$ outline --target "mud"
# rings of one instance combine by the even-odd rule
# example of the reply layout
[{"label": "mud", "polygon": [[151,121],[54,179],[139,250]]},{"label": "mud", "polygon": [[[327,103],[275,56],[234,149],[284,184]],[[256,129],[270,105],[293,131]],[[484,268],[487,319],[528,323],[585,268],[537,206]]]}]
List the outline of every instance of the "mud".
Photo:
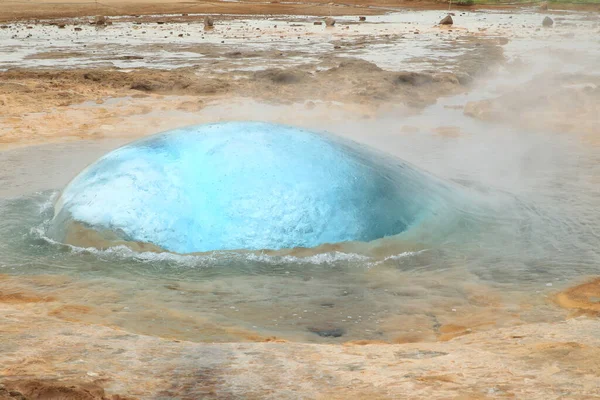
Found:
[{"label": "mud", "polygon": [[[534,399],[556,398],[557,393],[576,400],[598,396],[599,379],[597,370],[600,360],[597,335],[598,320],[576,319],[560,324],[534,324],[467,335],[445,342],[395,345],[371,343],[350,343],[344,346],[312,345],[288,343],[198,344],[134,335],[104,327],[62,323],[21,313],[19,320],[31,330],[44,326],[35,336],[24,332],[8,333],[4,331],[2,372],[5,398],[49,399],[58,392],[66,399],[173,398],[239,398],[292,399],[301,396],[319,399],[363,398],[367,399],[435,397],[486,398],[523,397]],[[18,376],[44,376],[43,379],[23,379]],[[2,316],[10,318],[9,309],[1,308]],[[70,351],[58,352],[52,348],[64,348]]]},{"label": "mud", "polygon": [[[355,104],[363,106],[366,114],[389,102],[405,105],[410,108],[419,109],[433,103],[440,96],[458,93],[466,90],[453,73],[399,73],[381,70],[374,64],[364,61],[349,60],[341,62],[335,67],[319,71],[312,66],[307,66],[302,69],[268,69],[264,71],[235,73],[238,78],[234,79],[233,74],[220,74],[212,77],[199,75],[189,68],[170,71],[138,70],[128,72],[88,70],[74,71],[8,71],[0,74],[4,81],[0,88],[0,105],[9,111],[0,118],[4,133],[0,137],[2,144],[37,142],[59,136],[63,138],[97,138],[105,136],[94,132],[100,126],[109,124],[116,126],[123,117],[129,115],[143,115],[158,107],[165,111],[174,110],[193,112],[201,110],[206,103],[226,97],[250,97],[256,100],[278,104],[295,103],[313,100],[324,102],[342,102],[347,105]],[[82,103],[90,99],[98,104],[92,112],[96,114],[93,120],[87,118],[78,124],[76,118],[66,119],[61,111],[74,104]],[[109,97],[148,98],[127,110],[102,107],[103,99]],[[179,96],[174,102],[162,100],[160,96]],[[33,123],[30,119],[43,119],[43,125]],[[65,130],[65,124],[71,125],[73,129]]]},{"label": "mud", "polygon": [[575,286],[557,294],[555,300],[558,305],[566,309],[574,311],[574,315],[583,315],[600,316],[600,279],[594,279],[594,280]]},{"label": "mud", "polygon": [[[0,104],[7,112],[0,116],[0,143],[5,146],[41,143],[51,141],[126,135],[127,129],[115,129],[126,117],[146,115],[158,108],[163,111],[184,111],[190,115],[203,109],[207,104],[230,98],[247,98],[273,104],[307,103],[307,108],[316,101],[357,109],[367,118],[375,111],[393,104],[417,111],[435,102],[439,97],[464,92],[473,78],[481,75],[503,60],[502,50],[494,39],[475,36],[463,36],[453,44],[459,53],[448,60],[444,67],[439,66],[430,71],[408,72],[384,69],[372,62],[352,56],[353,47],[345,45],[345,52],[336,54],[321,50],[312,54],[300,47],[295,50],[259,50],[228,51],[213,44],[159,46],[154,50],[162,52],[171,51],[202,55],[203,66],[162,69],[148,68],[119,69],[102,67],[101,63],[94,68],[72,68],[34,69],[12,68],[0,73]],[[58,67],[62,60],[88,53],[44,52],[27,56],[29,61],[50,60]],[[125,108],[104,106],[105,100],[112,98],[137,99]],[[266,67],[259,70],[240,70],[240,64],[247,60],[257,65],[281,62],[279,67]],[[384,37],[360,38],[361,46],[377,46],[388,39]],[[290,60],[308,60],[295,66],[287,66]],[[117,49],[111,59],[127,58]],[[152,44],[146,44],[143,51],[153,51]],[[86,115],[74,115],[74,110],[84,111]]]},{"label": "mud", "polygon": [[106,396],[103,388],[99,384],[88,382],[66,381],[62,381],[50,379],[44,380],[8,380],[4,385],[0,385],[0,400],[49,400],[53,399],[70,400],[134,400],[130,397],[125,397],[118,395],[112,395]]}]

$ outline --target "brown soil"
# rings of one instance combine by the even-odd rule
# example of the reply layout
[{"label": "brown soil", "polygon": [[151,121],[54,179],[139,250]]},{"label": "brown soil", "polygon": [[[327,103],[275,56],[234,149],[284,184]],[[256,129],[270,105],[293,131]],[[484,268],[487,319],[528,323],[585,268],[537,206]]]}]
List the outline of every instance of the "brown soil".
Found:
[{"label": "brown soil", "polygon": [[18,304],[19,303],[29,303],[50,302],[56,300],[49,296],[41,296],[34,294],[28,294],[19,292],[13,293],[8,293],[0,292],[0,303]]},{"label": "brown soil", "polygon": [[558,305],[566,309],[586,312],[595,315],[600,316],[600,278],[597,278],[591,281],[568,289],[556,295],[555,300]]},{"label": "brown soil", "polygon": [[[0,119],[8,128],[0,137],[0,146],[46,143],[56,139],[67,140],[104,137],[99,126],[117,127],[125,117],[147,114],[158,107],[163,110],[178,110],[193,113],[203,108],[207,102],[228,98],[241,97],[274,104],[289,104],[315,100],[342,103],[347,107],[358,107],[366,117],[374,110],[392,105],[400,105],[416,111],[435,102],[440,96],[451,95],[466,91],[471,79],[503,59],[502,50],[494,40],[473,36],[463,38],[462,43],[471,51],[455,61],[454,72],[393,72],[381,69],[376,65],[364,60],[324,55],[315,63],[285,68],[273,68],[255,72],[235,70],[235,64],[228,64],[227,58],[262,57],[266,59],[281,57],[278,52],[266,52],[251,54],[241,51],[226,56],[219,66],[227,72],[198,71],[195,67],[164,70],[142,68],[125,71],[114,69],[37,70],[13,69],[0,73],[0,105],[5,112]],[[154,101],[150,104],[137,103],[127,108],[120,107],[111,111],[101,104],[110,97],[146,98]],[[100,105],[81,118],[66,117],[70,106],[91,100]],[[164,95],[181,97],[176,101],[159,102]],[[212,51],[209,45],[201,49],[202,53]],[[201,51],[190,48],[185,51]],[[154,133],[145,131],[138,134]]]},{"label": "brown soil", "polygon": [[[37,0],[28,1],[11,0],[0,3],[0,21],[24,19],[66,18],[95,15],[118,16],[140,16],[156,14],[180,14],[184,18],[191,19],[198,18],[187,14],[210,14],[221,15],[234,14],[257,15],[306,15],[325,16],[348,15],[366,15],[381,14],[389,10],[406,9],[435,9],[444,10],[448,8],[448,2],[440,0],[348,0],[341,3],[331,2],[327,0],[314,0],[307,2],[282,2],[275,0],[268,2],[257,0],[245,0],[237,2],[168,0],[109,0],[95,1],[63,0],[59,1]],[[555,10],[573,9],[582,10],[599,10],[600,4],[553,4],[551,8]],[[511,4],[488,4],[465,7],[453,5],[454,9],[509,8],[517,8],[522,6]]]},{"label": "brown soil", "polygon": [[[67,289],[54,277],[20,277],[30,283],[23,287],[4,285],[5,276],[0,275],[4,288],[0,295],[0,378],[0,400],[17,399],[125,399],[114,392],[147,398],[250,398],[294,399],[300,397],[330,399],[429,398],[514,398],[547,399],[560,394],[569,398],[589,398],[600,395],[598,319],[577,318],[564,323],[516,325],[520,317],[511,315],[511,327],[492,330],[501,311],[501,298],[487,292],[473,292],[471,303],[486,310],[466,316],[413,322],[416,330],[399,331],[392,344],[377,340],[356,340],[341,346],[298,344],[235,327],[213,326],[202,320],[192,329],[213,330],[215,335],[237,338],[241,343],[210,344],[185,342],[174,327],[169,336],[151,337],[156,327],[111,328],[98,314],[113,311],[93,302],[86,305],[58,303]],[[472,37],[473,52],[456,61],[456,72],[389,72],[369,62],[326,55],[315,64],[250,72],[199,73],[191,67],[172,70],[139,69],[11,70],[0,73],[0,122],[9,128],[0,137],[0,146],[21,145],[67,139],[100,138],[97,127],[116,126],[130,116],[150,114],[153,110],[195,112],[213,101],[242,97],[268,103],[287,104],[309,101],[341,102],[366,119],[372,110],[398,104],[417,111],[441,97],[466,91],[472,78],[503,58],[498,40]],[[85,15],[112,15],[164,13],[362,15],[381,13],[392,7],[447,8],[445,3],[429,2],[357,1],[331,6],[324,0],[300,4],[246,2],[238,3],[208,2],[196,3],[173,0],[104,0],[97,5],[68,0],[63,4],[38,0],[26,3],[0,2],[0,20],[31,18],[66,18]],[[593,74],[542,76],[524,85],[521,91],[467,106],[464,112],[476,118],[509,121],[518,124],[565,132],[587,132],[596,138],[600,80]],[[600,312],[600,278],[557,294],[556,303],[578,315],[597,316]],[[67,113],[83,101],[93,101],[97,106],[79,122]],[[215,55],[226,60],[257,56],[266,59],[280,56],[275,53],[250,54],[234,48],[230,53]],[[59,53],[50,51],[32,56],[42,60],[80,57],[80,53]],[[104,101],[119,96],[140,101],[125,107],[103,105]],[[450,139],[462,135],[456,126],[442,126],[436,132]],[[405,319],[384,321],[385,327],[406,327],[411,323]],[[107,240],[79,232],[82,242]],[[183,22],[198,16],[168,17]],[[128,19],[142,21],[157,18],[132,16]],[[141,243],[138,249],[159,251]],[[404,126],[404,132],[414,132],[419,128]],[[303,254],[307,249],[294,249],[291,254]]]},{"label": "brown soil", "polygon": [[178,14],[191,19],[196,18],[187,14],[206,14],[287,15],[314,15],[318,16],[341,15],[366,15],[381,14],[392,8],[443,9],[447,8],[447,2],[430,0],[423,1],[363,0],[351,0],[336,4],[326,0],[315,0],[308,2],[291,3],[291,2],[248,0],[237,2],[206,1],[200,2],[193,2],[181,0],[130,0],[124,1],[112,0],[94,1],[64,0],[57,2],[51,2],[42,0],[32,1],[8,1],[0,3],[0,21],[23,19],[30,19],[63,18],[96,15],[119,16],[125,15]]},{"label": "brown soil", "polygon": [[75,0],[66,0],[51,3],[40,0],[29,2],[4,2],[0,4],[0,21],[23,19],[62,18],[96,15],[116,16],[127,15],[178,14],[193,19],[186,14],[213,14],[217,15],[228,14],[263,15],[315,15],[319,16],[338,15],[370,15],[383,13],[388,8],[410,7],[426,9],[442,9],[448,6],[442,2],[430,1],[406,1],[396,2],[388,0],[355,0],[347,1],[342,4],[336,4],[323,0],[316,0],[308,2],[292,3],[274,1],[270,2],[254,1],[229,2],[211,1],[197,3],[179,0],[156,1],[150,0],[130,0],[126,1],[106,0],[96,3],[92,1],[82,2]]},{"label": "brown soil", "polygon": [[33,379],[28,380],[8,380],[0,385],[0,400],[131,400],[134,398],[117,395],[107,396],[101,386],[95,383],[89,382],[67,381]]},{"label": "brown soil", "polygon": [[[548,399],[562,392],[569,399],[596,398],[600,381],[597,372],[600,365],[597,331],[598,319],[579,319],[557,324],[532,324],[467,335],[445,342],[395,345],[368,343],[340,346],[287,343],[251,343],[201,344],[136,335],[104,327],[52,321],[31,313],[21,312],[22,330],[2,335],[10,346],[0,353],[0,373],[5,377],[0,392],[1,400],[28,399],[99,399],[152,398],[221,399],[236,398],[259,399],[294,399],[301,397],[321,399],[452,398],[509,398]],[[39,379],[17,377],[45,376]],[[56,348],[69,349],[59,353]],[[124,398],[114,393],[128,394]]]},{"label": "brown soil", "polygon": [[336,67],[321,71],[314,71],[310,66],[286,69],[269,69],[257,72],[237,72],[236,75],[244,75],[246,79],[232,80],[230,74],[216,74],[212,76],[198,76],[193,69],[159,70],[140,69],[127,72],[116,70],[75,70],[59,71],[11,70],[0,74],[3,82],[0,86],[0,100],[14,116],[26,112],[37,112],[49,106],[66,106],[97,96],[118,93],[122,95],[148,94],[205,96],[236,95],[281,102],[303,100],[307,98],[317,98],[322,100],[371,101],[387,101],[392,100],[409,102],[413,106],[420,107],[432,103],[439,95],[454,93],[460,86],[459,78],[452,74],[388,72],[369,62],[360,60],[341,61]]}]

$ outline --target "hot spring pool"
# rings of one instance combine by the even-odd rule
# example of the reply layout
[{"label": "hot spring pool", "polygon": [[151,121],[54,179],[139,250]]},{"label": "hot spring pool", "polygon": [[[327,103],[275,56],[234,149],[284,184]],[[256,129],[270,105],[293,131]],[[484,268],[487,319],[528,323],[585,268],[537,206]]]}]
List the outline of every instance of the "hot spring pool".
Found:
[{"label": "hot spring pool", "polygon": [[[449,226],[457,214],[453,209],[471,202],[459,186],[436,178],[400,160],[345,139],[282,125],[257,122],[230,122],[184,128],[146,138],[110,152],[78,175],[63,191],[57,202],[50,234],[56,241],[82,245],[81,236],[90,237],[89,229],[104,239],[99,247],[104,248],[115,242],[141,242],[163,250],[181,254],[223,250],[279,250],[351,242],[366,242],[402,234],[408,235],[424,224]],[[431,227],[430,237],[439,237],[438,229]]]},{"label": "hot spring pool", "polygon": [[[4,171],[0,205],[0,270],[3,293],[34,293],[48,297],[34,306],[58,318],[120,327],[131,332],[196,341],[231,341],[262,340],[273,336],[290,340],[333,343],[359,339],[394,341],[436,340],[448,324],[476,329],[527,322],[553,320],[565,316],[546,296],[598,271],[598,194],[593,176],[598,176],[596,157],[577,142],[531,138],[518,158],[526,163],[537,162],[535,168],[516,169],[500,162],[497,147],[516,153],[525,147],[518,134],[504,131],[466,139],[452,146],[441,137],[423,135],[385,140],[385,148],[412,163],[401,164],[401,176],[409,177],[419,211],[425,209],[426,217],[395,234],[345,241],[327,240],[300,244],[304,247],[291,249],[284,246],[231,246],[239,250],[195,248],[193,254],[153,251],[130,245],[129,239],[150,242],[115,229],[117,241],[103,249],[93,234],[79,239],[90,247],[61,242],[53,231],[55,206],[66,183],[89,163],[123,143],[99,142],[40,146],[0,153],[0,164]],[[387,178],[382,185],[399,185],[394,177],[376,170],[381,165],[365,163],[370,174]],[[465,151],[486,141],[477,153]],[[548,160],[538,155],[552,153]],[[244,182],[253,187],[257,182]]]}]

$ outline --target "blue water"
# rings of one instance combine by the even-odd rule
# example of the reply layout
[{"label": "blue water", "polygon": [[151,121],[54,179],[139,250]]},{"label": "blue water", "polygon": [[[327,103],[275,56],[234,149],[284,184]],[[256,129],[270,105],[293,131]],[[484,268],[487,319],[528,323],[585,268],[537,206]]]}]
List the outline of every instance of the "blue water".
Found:
[{"label": "blue water", "polygon": [[124,240],[150,243],[172,252],[185,253],[242,249],[282,249],[352,241],[366,242],[399,234],[429,218],[443,219],[443,210],[459,199],[456,188],[402,161],[347,140],[283,125],[255,122],[230,122],[179,129],[140,140],[108,153],[76,177],[63,192],[58,202],[53,227],[54,239],[62,241],[73,220],[97,231],[107,230]]},{"label": "blue water", "polygon": [[[451,140],[426,133],[397,135],[394,124],[383,121],[368,121],[373,133],[361,138],[398,155],[419,167],[363,148],[356,153],[354,144],[327,136],[317,136],[343,149],[343,154],[369,155],[371,164],[360,158],[360,165],[376,165],[402,179],[388,181],[404,183],[417,207],[412,220],[401,233],[367,242],[354,241],[301,249],[270,251],[216,251],[186,255],[135,250],[125,232],[85,224],[90,230],[79,230],[81,242],[61,245],[60,231],[76,224],[67,212],[64,224],[55,218],[55,204],[63,211],[58,199],[71,178],[118,144],[101,141],[31,147],[0,153],[0,259],[3,293],[35,293],[55,298],[49,309],[65,304],[91,307],[91,312],[64,316],[89,323],[118,326],[127,331],[195,341],[248,341],[246,333],[304,341],[330,343],[356,339],[393,340],[400,336],[415,335],[418,340],[434,340],[439,323],[462,323],[465,317],[489,327],[561,319],[563,314],[545,296],[597,273],[598,267],[598,169],[597,154],[565,136],[527,135],[507,129],[473,125],[474,134]],[[338,338],[319,336],[314,329],[341,330],[344,334]],[[123,239],[99,243],[89,231],[110,238],[110,233]],[[335,132],[353,132],[350,125]]]}]

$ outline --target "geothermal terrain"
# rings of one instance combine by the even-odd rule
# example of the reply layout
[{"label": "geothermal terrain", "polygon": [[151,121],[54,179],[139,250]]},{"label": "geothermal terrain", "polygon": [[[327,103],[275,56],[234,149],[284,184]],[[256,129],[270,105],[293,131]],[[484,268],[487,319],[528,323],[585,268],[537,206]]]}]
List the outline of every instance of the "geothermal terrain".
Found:
[{"label": "geothermal terrain", "polygon": [[[199,2],[155,1],[51,2],[36,0],[0,3],[0,399],[316,399],[459,398],[588,399],[600,397],[600,233],[600,14],[594,4],[566,7],[537,5],[483,8],[419,2],[351,1],[346,3],[229,1]],[[450,239],[439,249],[387,242],[370,249],[343,244],[239,256],[158,254],[130,248],[99,249],[84,236],[76,245],[51,242],[44,230],[59,192],[82,169],[108,151],[144,136],[188,125],[233,120],[261,120],[327,131],[388,152],[440,177],[465,184],[503,219],[501,227],[472,241]],[[222,273],[214,266],[223,264],[243,273]],[[451,12],[454,25],[437,24]]]}]

